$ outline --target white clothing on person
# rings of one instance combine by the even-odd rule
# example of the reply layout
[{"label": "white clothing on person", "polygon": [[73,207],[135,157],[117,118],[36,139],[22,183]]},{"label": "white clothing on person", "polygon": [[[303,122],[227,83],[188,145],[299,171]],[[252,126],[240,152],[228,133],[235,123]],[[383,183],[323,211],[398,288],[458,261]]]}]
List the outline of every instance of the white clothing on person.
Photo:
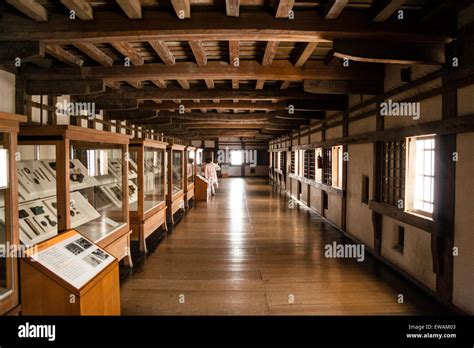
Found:
[{"label": "white clothing on person", "polygon": [[218,188],[218,182],[216,168],[217,165],[211,162],[212,163],[206,163],[204,167],[204,177],[208,180],[212,195],[215,195],[215,190],[217,186]]}]

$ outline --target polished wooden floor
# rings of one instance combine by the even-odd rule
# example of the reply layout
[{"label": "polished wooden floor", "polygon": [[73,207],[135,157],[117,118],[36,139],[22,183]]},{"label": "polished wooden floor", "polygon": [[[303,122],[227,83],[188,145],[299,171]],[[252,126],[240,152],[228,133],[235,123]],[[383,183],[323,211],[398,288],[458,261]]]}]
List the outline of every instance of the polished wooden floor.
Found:
[{"label": "polished wooden floor", "polygon": [[[123,315],[269,315],[428,314],[438,312],[439,308],[420,291],[366,254],[365,262],[360,263],[352,259],[329,259],[324,257],[324,244],[341,241],[341,235],[331,227],[320,220],[317,215],[303,208],[290,208],[286,198],[265,179],[250,179],[234,178],[221,180],[217,195],[208,204],[200,203],[189,211],[175,229],[124,283],[121,289]],[[404,294],[404,304],[398,303],[398,294]]]}]

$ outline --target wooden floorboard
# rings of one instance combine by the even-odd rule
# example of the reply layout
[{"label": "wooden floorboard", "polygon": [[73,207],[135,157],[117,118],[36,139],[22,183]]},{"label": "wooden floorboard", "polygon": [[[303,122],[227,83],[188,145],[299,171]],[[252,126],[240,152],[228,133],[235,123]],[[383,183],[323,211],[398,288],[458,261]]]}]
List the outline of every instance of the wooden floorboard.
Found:
[{"label": "wooden floorboard", "polygon": [[[324,257],[324,246],[329,243],[342,241],[340,233],[325,223],[315,214],[308,210],[288,207],[287,198],[264,179],[248,179],[235,178],[221,180],[217,195],[207,204],[200,202],[185,215],[172,232],[145,261],[141,266],[134,270],[121,288],[122,310],[123,315],[376,315],[431,314],[440,312],[440,307],[418,289],[366,254],[366,259],[363,263],[352,259],[329,259]],[[397,303],[399,293],[404,295],[404,304]]]}]

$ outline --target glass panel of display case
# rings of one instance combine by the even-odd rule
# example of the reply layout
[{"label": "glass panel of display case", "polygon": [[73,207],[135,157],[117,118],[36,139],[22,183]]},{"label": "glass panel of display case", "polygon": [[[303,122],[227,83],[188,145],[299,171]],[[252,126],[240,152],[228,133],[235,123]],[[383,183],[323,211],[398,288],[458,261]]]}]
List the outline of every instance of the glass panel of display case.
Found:
[{"label": "glass panel of display case", "polygon": [[194,183],[194,163],[195,159],[194,158],[195,152],[193,151],[189,151],[188,154],[187,173],[187,185]]},{"label": "glass panel of display case", "polygon": [[[6,191],[9,187],[9,180],[8,182],[9,172],[8,164],[9,158],[9,153],[4,144],[4,135],[0,132],[0,244],[3,251],[6,251],[11,241],[11,235],[10,231],[7,231],[5,203]],[[2,299],[10,293],[12,289],[11,286],[12,282],[13,270],[10,266],[11,264],[5,254],[0,257],[0,299]]]},{"label": "glass panel of display case", "polygon": [[[70,206],[71,228],[75,228],[79,232],[92,241],[97,242],[126,224],[123,208],[123,176],[122,172],[123,158],[122,147],[118,145],[95,144],[86,142],[71,141],[69,171],[70,169]],[[129,173],[129,186],[135,187],[135,190],[129,190],[129,201],[136,201],[137,189],[132,180],[136,178],[136,171],[131,163]],[[45,202],[47,207],[56,208],[56,198],[53,197]],[[47,164],[51,172],[55,172],[56,163],[52,161]]]},{"label": "glass panel of display case", "polygon": [[55,163],[56,153],[56,145],[22,145],[18,146],[19,160],[17,164],[18,188],[18,194],[19,208],[18,206],[20,240],[24,245],[31,246],[58,234],[57,211],[56,207],[48,204],[49,201],[56,200],[56,172],[51,168],[51,163]]},{"label": "glass panel of display case", "polygon": [[165,200],[165,187],[164,183],[165,167],[165,150],[149,147],[145,147],[144,154],[144,211],[146,212]]},{"label": "glass panel of display case", "polygon": [[182,159],[183,153],[182,151],[172,150],[173,172],[173,194],[177,193],[183,189],[182,172]]},{"label": "glass panel of display case", "polygon": [[[134,148],[130,147],[129,150],[130,161],[129,164],[130,169],[135,172],[138,173],[138,169],[137,165],[139,152],[139,148]],[[129,211],[131,212],[135,212],[138,210],[138,195],[136,195],[137,199],[133,200],[134,201],[129,201]],[[138,177],[137,175],[133,178],[129,178],[129,190],[135,189],[135,187],[138,187]],[[132,198],[134,198],[134,195],[132,195]]]},{"label": "glass panel of display case", "polygon": [[202,175],[202,150],[198,150],[200,151],[196,151],[196,166],[197,170],[196,174],[198,175]]}]

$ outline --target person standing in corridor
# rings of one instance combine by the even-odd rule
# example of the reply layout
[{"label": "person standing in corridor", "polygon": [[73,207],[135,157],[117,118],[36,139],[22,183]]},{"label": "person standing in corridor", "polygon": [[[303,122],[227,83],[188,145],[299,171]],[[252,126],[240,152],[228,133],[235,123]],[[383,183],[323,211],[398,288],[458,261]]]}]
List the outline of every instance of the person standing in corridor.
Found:
[{"label": "person standing in corridor", "polygon": [[217,177],[216,166],[211,160],[212,159],[208,158],[206,160],[206,164],[204,167],[204,175],[207,180],[208,180],[211,191],[211,195],[215,196],[215,190],[218,185],[218,181]]}]

